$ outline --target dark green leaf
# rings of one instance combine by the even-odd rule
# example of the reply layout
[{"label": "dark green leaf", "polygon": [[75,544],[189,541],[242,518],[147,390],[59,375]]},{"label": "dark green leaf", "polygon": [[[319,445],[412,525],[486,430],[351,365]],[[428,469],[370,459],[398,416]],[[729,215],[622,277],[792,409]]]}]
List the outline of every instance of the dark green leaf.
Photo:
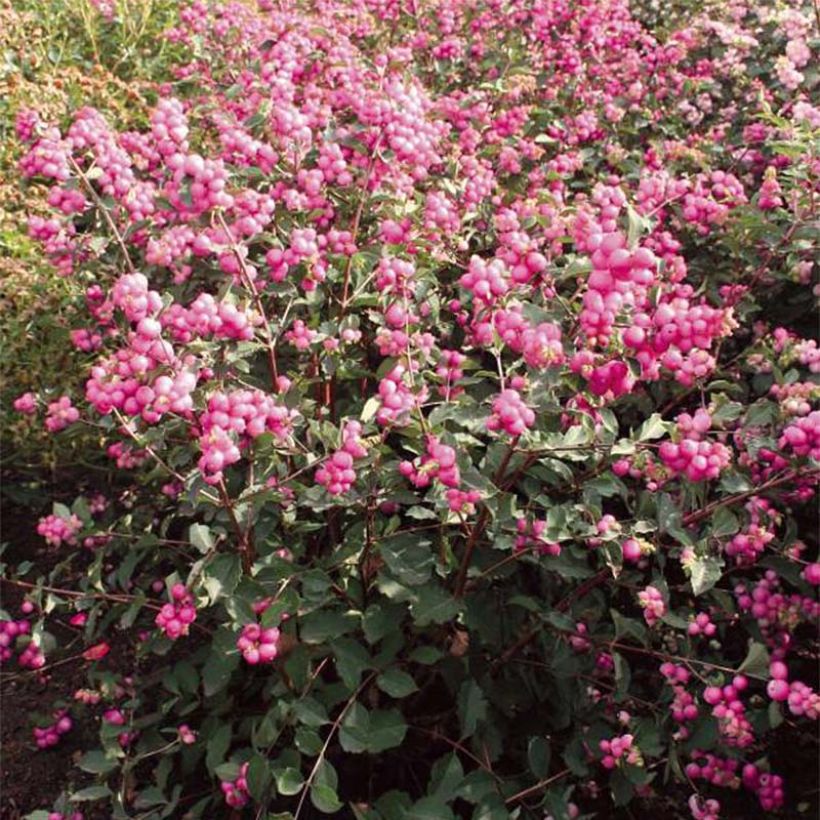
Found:
[{"label": "dark green leaf", "polygon": [[418,690],[416,683],[408,673],[396,668],[391,668],[386,671],[377,677],[376,682],[378,686],[382,691],[395,698],[402,698]]},{"label": "dark green leaf", "polygon": [[311,786],[310,791],[310,797],[312,805],[320,812],[328,814],[333,814],[341,809],[342,805],[335,790],[326,784],[314,782]]},{"label": "dark green leaf", "polygon": [[250,795],[257,801],[262,800],[271,781],[271,772],[267,759],[256,753],[249,763],[246,778]]},{"label": "dark green leaf", "polygon": [[276,773],[275,777],[277,790],[281,795],[288,796],[298,794],[301,790],[304,784],[304,779],[300,771],[292,767],[288,767]]},{"label": "dark green leaf", "polygon": [[352,753],[360,753],[365,752],[378,753],[399,745],[403,742],[408,727],[400,713],[397,709],[368,711],[362,704],[356,703],[348,710],[339,732],[340,743],[345,750]]},{"label": "dark green leaf", "polygon": [[487,702],[482,690],[476,681],[467,679],[460,689],[458,699],[458,711],[461,727],[461,739],[468,738],[474,734],[480,722],[487,718]]},{"label": "dark green leaf", "polygon": [[80,791],[73,793],[69,799],[73,802],[95,801],[111,797],[112,793],[109,787],[104,785],[94,785],[80,790]]},{"label": "dark green leaf", "polygon": [[84,754],[77,765],[84,771],[96,774],[106,774],[119,766],[119,762],[115,759],[110,758],[102,750],[94,750]]},{"label": "dark green leaf", "polygon": [[336,658],[336,669],[342,679],[351,691],[358,686],[362,672],[370,668],[370,656],[366,649],[356,641],[351,638],[339,638],[333,642],[333,651]]},{"label": "dark green leaf", "polygon": [[230,746],[232,735],[231,725],[228,723],[222,723],[210,738],[207,743],[206,764],[208,771],[213,774],[217,766],[222,763]]},{"label": "dark green leaf", "polygon": [[768,651],[762,643],[753,642],[750,646],[746,657],[740,666],[737,671],[745,674],[751,677],[764,678],[768,678],[768,671],[770,663],[770,657]]},{"label": "dark green leaf", "polygon": [[551,751],[549,742],[544,737],[534,737],[529,740],[527,753],[530,769],[537,779],[544,779],[549,771]]}]

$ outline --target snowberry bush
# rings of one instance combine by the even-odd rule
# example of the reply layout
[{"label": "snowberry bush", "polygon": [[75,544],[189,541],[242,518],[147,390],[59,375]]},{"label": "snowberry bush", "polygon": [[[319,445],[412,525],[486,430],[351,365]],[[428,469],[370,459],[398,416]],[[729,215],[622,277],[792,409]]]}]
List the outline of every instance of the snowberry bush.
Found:
[{"label": "snowberry bush", "polygon": [[[60,613],[86,636],[89,685],[38,734],[38,745],[56,743],[83,709],[101,716],[100,742],[78,764],[99,779],[71,801],[105,800],[110,817],[476,818],[613,817],[628,803],[670,817],[717,818],[812,810],[812,787],[785,770],[793,749],[816,735],[818,581],[815,496],[820,460],[820,354],[814,338],[818,130],[814,17],[809,6],[741,0],[703,11],[701,3],[655,7],[616,0],[328,0],[247,4],[198,1],[182,6],[167,39],[182,55],[140,131],[116,131],[102,111],[82,107],[63,122],[44,121],[33,108],[17,113],[21,178],[47,184],[52,216],[31,218],[29,230],[57,271],[83,289],[86,320],[71,336],[88,373],[84,395],[26,394],[14,404],[20,416],[53,432],[91,424],[119,479],[100,497],[88,493],[32,525],[60,556],[49,576],[7,566],[5,575],[26,592],[30,614],[9,613],[0,636],[4,661],[45,671],[56,652],[46,627]],[[112,665],[109,643],[134,649],[133,669]]]}]

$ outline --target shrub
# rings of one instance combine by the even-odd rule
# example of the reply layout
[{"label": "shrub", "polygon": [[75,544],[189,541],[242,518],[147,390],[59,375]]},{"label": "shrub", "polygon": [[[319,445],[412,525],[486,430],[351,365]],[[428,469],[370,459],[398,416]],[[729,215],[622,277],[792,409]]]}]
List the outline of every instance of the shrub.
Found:
[{"label": "shrub", "polygon": [[[100,111],[82,107],[63,131],[26,110],[18,116],[22,176],[47,182],[53,218],[32,218],[30,229],[58,272],[83,286],[90,321],[71,337],[90,357],[84,395],[52,396],[47,424],[69,428],[78,411],[104,435],[107,453],[134,482],[110,498],[81,498],[38,524],[62,559],[50,575],[29,581],[6,569],[37,611],[33,626],[13,629],[20,646],[48,647],[47,618],[66,610],[88,643],[89,685],[72,708],[101,712],[100,745],[78,763],[99,782],[72,795],[72,801],[108,800],[112,817],[308,816],[310,812],[364,818],[610,816],[634,801],[665,816],[746,816],[804,802],[810,789],[784,779],[775,749],[811,736],[816,718],[817,545],[811,532],[820,443],[816,342],[805,336],[813,314],[818,110],[812,106],[810,11],[746,5],[645,22],[622,2],[401,3],[356,3],[187,5],[166,37],[185,54],[141,130],[117,131]],[[111,668],[108,642],[136,646],[134,669]]]}]

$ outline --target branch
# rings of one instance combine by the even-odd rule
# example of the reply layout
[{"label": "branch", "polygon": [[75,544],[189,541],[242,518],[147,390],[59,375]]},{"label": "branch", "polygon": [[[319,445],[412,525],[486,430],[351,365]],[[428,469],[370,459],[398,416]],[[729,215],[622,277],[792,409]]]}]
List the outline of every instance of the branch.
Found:
[{"label": "branch", "polygon": [[235,257],[239,266],[245,288],[250,292],[256,308],[263,320],[264,333],[273,392],[278,392],[278,369],[275,350],[275,342],[270,330],[270,324],[261,298],[245,261],[222,214],[217,212],[216,217],[229,242],[229,246]]},{"label": "branch", "polygon": [[372,672],[353,693],[345,704],[342,710],[333,723],[329,733],[312,769],[309,776],[304,785],[294,815],[294,820],[298,820],[300,816],[303,806],[320,766],[324,759],[328,748],[334,736],[338,730],[344,717],[359,695],[370,683],[376,676],[377,672]]},{"label": "branch", "polygon": [[[489,516],[489,510],[485,503],[476,522],[471,530],[456,580],[454,594],[456,598],[462,598],[466,584],[469,567],[478,539],[485,527]],[[514,453],[518,438],[516,436],[509,444],[507,451],[492,480],[494,484],[499,485]]]},{"label": "branch", "polygon": [[555,775],[538,782],[534,785],[523,790],[506,799],[506,804],[510,804],[518,802],[542,790],[557,781],[570,774],[570,769],[565,769]]},{"label": "branch", "polygon": [[73,169],[85,186],[104,218],[115,238],[119,246],[125,261],[127,267],[130,273],[135,273],[136,269],[131,259],[123,237],[113,220],[107,208],[82,169],[73,157],[69,155],[68,160]]}]

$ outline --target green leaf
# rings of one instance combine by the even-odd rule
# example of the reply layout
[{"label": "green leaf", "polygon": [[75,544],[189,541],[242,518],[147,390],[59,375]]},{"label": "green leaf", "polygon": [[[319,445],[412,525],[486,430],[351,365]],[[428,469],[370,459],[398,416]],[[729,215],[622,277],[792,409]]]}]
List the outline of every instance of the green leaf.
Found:
[{"label": "green leaf", "polygon": [[83,789],[71,795],[70,802],[76,802],[95,801],[111,797],[112,793],[109,787],[105,785],[95,785]]},{"label": "green leaf", "polygon": [[202,685],[204,696],[209,697],[220,691],[226,686],[239,662],[239,657],[236,652],[235,637],[232,631],[225,629],[217,632],[214,637],[210,653],[202,671]]},{"label": "green leaf", "polygon": [[409,656],[409,660],[424,665],[430,665],[434,664],[444,656],[443,652],[435,647],[429,646],[420,646],[413,650]]},{"label": "green leaf", "polygon": [[249,763],[246,778],[247,780],[249,793],[255,800],[260,801],[265,795],[272,778],[270,768],[267,759],[256,753]]},{"label": "green leaf", "polygon": [[215,543],[214,539],[211,533],[210,528],[202,524],[196,523],[189,526],[189,541],[200,553],[205,554],[214,549]]},{"label": "green leaf", "polygon": [[631,671],[629,665],[623,656],[619,653],[615,652],[613,656],[616,686],[614,696],[615,702],[620,702],[627,696],[629,687],[631,680]]},{"label": "green leaf", "polygon": [[58,502],[54,502],[52,506],[52,514],[57,516],[61,518],[67,519],[71,517],[72,513],[70,509],[65,505]]},{"label": "green leaf", "polygon": [[649,233],[652,229],[652,223],[649,217],[640,214],[627,202],[627,218],[628,222],[627,237],[628,247],[633,248],[635,247],[641,235],[645,233]]},{"label": "green leaf", "polygon": [[313,757],[319,754],[323,745],[321,738],[318,732],[313,729],[305,727],[299,727],[294,734],[294,743],[297,749],[304,754]]},{"label": "green leaf", "polygon": [[636,619],[626,617],[622,615],[616,610],[612,609],[610,612],[615,629],[615,635],[616,639],[626,636],[630,636],[636,639],[644,645],[647,643],[648,633],[646,626]]},{"label": "green leaf", "polygon": [[405,820],[455,820],[455,816],[450,808],[441,801],[433,797],[425,797],[415,803],[405,815]]},{"label": "green leaf", "polygon": [[400,712],[395,709],[369,711],[359,703],[355,703],[347,712],[339,732],[340,743],[345,750],[352,753],[378,753],[399,745],[403,742],[408,728]]},{"label": "green leaf", "polygon": [[434,557],[430,542],[408,533],[397,535],[387,539],[382,543],[380,553],[390,571],[401,583],[411,586],[417,586],[423,584],[429,579],[434,562]]},{"label": "green leaf", "polygon": [[411,605],[411,612],[416,626],[427,626],[431,624],[438,624],[445,623],[453,619],[459,612],[461,608],[461,603],[442,587],[429,584],[419,588],[415,599]]},{"label": "green leaf", "polygon": [[105,774],[117,768],[119,764],[117,760],[109,757],[102,750],[93,750],[84,754],[77,765],[81,770],[95,774]]},{"label": "green leaf", "polygon": [[242,570],[240,558],[237,554],[220,554],[215,557],[206,567],[203,573],[203,585],[208,593],[211,603],[217,602],[220,598],[232,595],[238,584],[242,574]]},{"label": "green leaf", "polygon": [[339,799],[335,789],[324,783],[315,782],[311,785],[310,792],[310,796],[311,802],[316,809],[322,813],[331,814],[335,813],[341,809],[343,805]]},{"label": "green leaf", "polygon": [[301,622],[300,637],[307,643],[316,644],[325,643],[331,641],[355,629],[358,621],[357,616],[353,613],[325,609],[305,615]]},{"label": "green leaf", "polygon": [[214,768],[213,773],[215,777],[222,781],[232,781],[238,778],[240,770],[240,764],[234,761],[230,761],[225,763],[220,764]]},{"label": "green leaf", "polygon": [[487,702],[482,690],[475,680],[467,680],[461,687],[458,697],[458,711],[461,727],[461,740],[468,738],[474,734],[480,722],[484,721],[487,716]]},{"label": "green leaf", "polygon": [[753,488],[747,477],[735,471],[728,471],[722,475],[719,486],[722,491],[729,494],[733,494],[750,491]]},{"label": "green leaf", "polygon": [[696,556],[689,566],[690,570],[690,579],[694,595],[700,595],[712,588],[721,578],[724,565],[723,559],[715,556]]},{"label": "green leaf", "polygon": [[496,791],[496,784],[491,775],[483,770],[477,769],[467,773],[458,789],[457,796],[471,803],[476,804],[480,802],[487,796]]},{"label": "green leaf", "polygon": [[659,413],[654,413],[636,430],[635,438],[641,442],[653,440],[660,438],[669,433],[672,427],[672,423],[664,421]]},{"label": "green leaf", "polygon": [[362,624],[366,640],[373,645],[390,633],[398,630],[401,620],[401,613],[405,611],[402,607],[385,604],[374,604],[367,608],[362,619]]},{"label": "green leaf", "polygon": [[623,806],[630,802],[634,794],[634,786],[626,776],[620,769],[615,769],[610,778],[610,787],[612,794],[613,801],[615,806]]},{"label": "green leaf", "polygon": [[277,790],[282,796],[291,796],[299,793],[304,785],[304,779],[300,771],[293,767],[289,767],[277,772],[275,777]]},{"label": "green leaf", "polygon": [[723,404],[712,414],[713,423],[718,427],[722,427],[725,422],[733,421],[740,417],[744,409],[743,403],[729,401]]},{"label": "green leaf", "polygon": [[200,681],[199,675],[193,664],[188,661],[184,660],[176,664],[173,669],[173,677],[182,692],[193,694],[197,692]]},{"label": "green leaf", "polygon": [[411,805],[411,800],[405,791],[391,790],[378,797],[375,801],[375,807],[384,820],[405,820],[407,812]]},{"label": "green leaf", "polygon": [[740,528],[740,523],[736,515],[727,507],[721,507],[713,515],[711,520],[712,524],[712,535],[718,538],[730,535],[737,533]]},{"label": "green leaf", "polygon": [[750,646],[746,657],[740,666],[737,671],[745,674],[751,677],[763,678],[764,679],[768,677],[768,671],[770,663],[770,656],[765,646],[761,643],[753,642]]},{"label": "green leaf", "polygon": [[534,737],[529,739],[527,754],[530,769],[537,779],[541,779],[545,778],[549,771],[551,752],[550,743],[544,737]]},{"label": "green leaf", "polygon": [[470,820],[509,820],[511,815],[507,808],[503,799],[497,794],[492,794],[484,798],[474,811]]},{"label": "green leaf", "polygon": [[335,790],[338,788],[338,775],[332,764],[326,759],[322,759],[317,766],[314,782],[326,784]]},{"label": "green leaf", "polygon": [[396,668],[391,668],[386,671],[377,677],[376,682],[378,687],[384,692],[394,698],[403,698],[419,689],[413,678],[408,673]]},{"label": "green leaf", "polygon": [[207,743],[206,764],[208,771],[213,774],[217,766],[223,762],[230,745],[232,737],[232,729],[230,723],[222,723],[210,738]]},{"label": "green leaf", "polygon": [[381,403],[378,397],[372,396],[365,402],[360,414],[360,419],[363,424],[368,422],[373,418],[380,407]]},{"label": "green leaf", "polygon": [[325,707],[315,699],[310,697],[304,697],[293,704],[292,709],[299,722],[308,727],[319,727],[328,724],[330,721]]},{"label": "green leaf", "polygon": [[366,649],[356,641],[351,638],[340,638],[333,642],[333,651],[336,658],[336,669],[343,681],[351,691],[358,687],[362,672],[371,667],[370,657]]},{"label": "green leaf", "polygon": [[769,705],[767,714],[770,728],[775,729],[783,723],[784,719],[781,707],[778,702],[772,701]]},{"label": "green leaf", "polygon": [[457,791],[464,778],[464,771],[461,763],[456,753],[450,753],[439,759],[432,768],[430,776],[430,785],[428,789],[429,796],[447,802],[454,799]]},{"label": "green leaf", "polygon": [[668,533],[684,545],[693,546],[693,542],[691,536],[682,526],[682,515],[676,503],[668,493],[660,493],[657,502],[657,519],[659,532],[664,533]]}]

